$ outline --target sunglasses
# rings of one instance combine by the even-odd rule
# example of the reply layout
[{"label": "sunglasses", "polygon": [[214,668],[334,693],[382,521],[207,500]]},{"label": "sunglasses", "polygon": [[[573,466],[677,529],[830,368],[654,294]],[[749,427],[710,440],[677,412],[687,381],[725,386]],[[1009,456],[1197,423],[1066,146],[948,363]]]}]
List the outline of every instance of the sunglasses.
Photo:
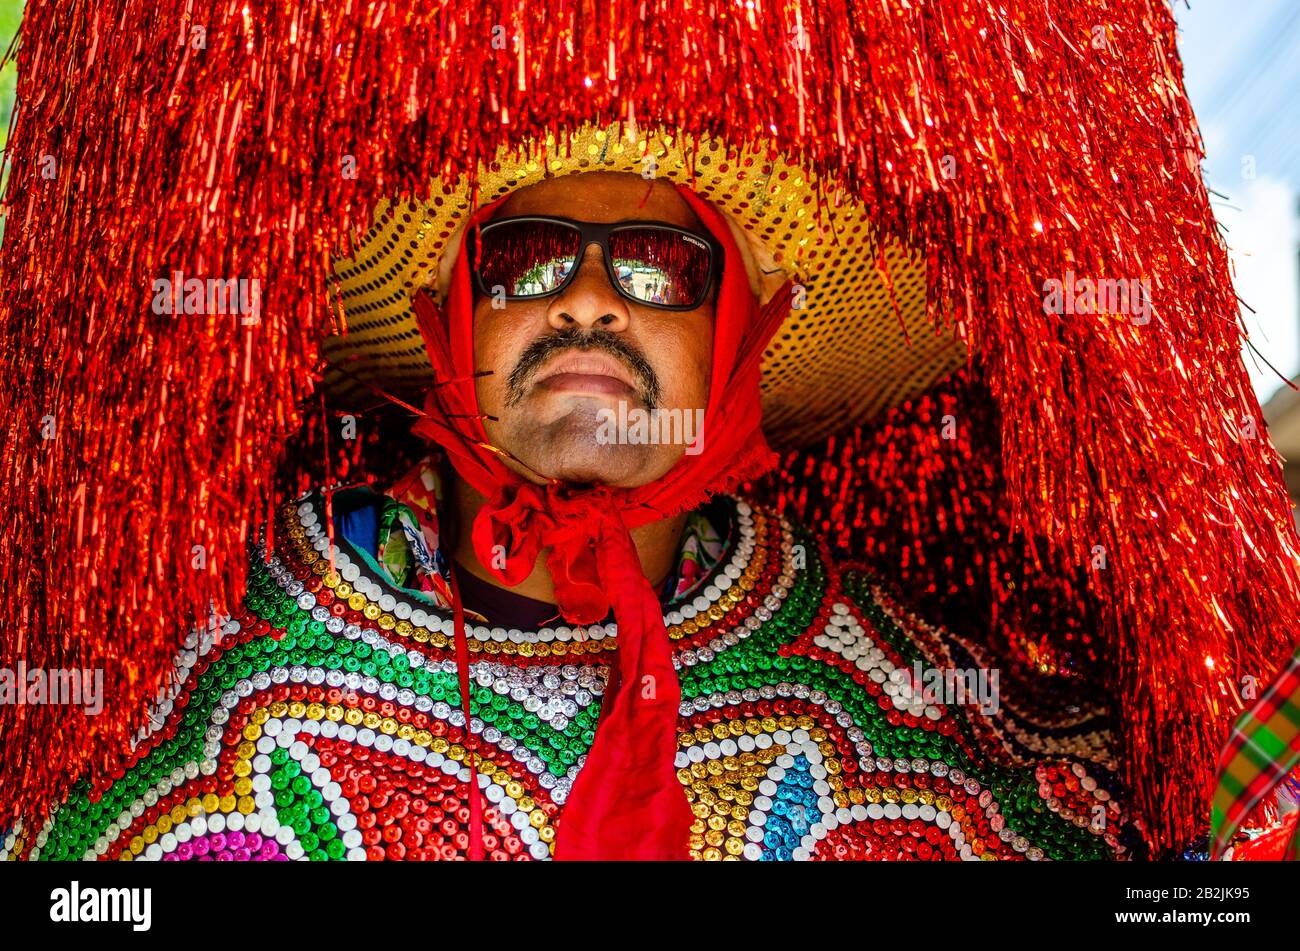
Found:
[{"label": "sunglasses", "polygon": [[692,310],[704,304],[719,276],[724,255],[722,245],[713,237],[657,221],[628,221],[600,224],[546,216],[519,216],[488,221],[466,236],[469,264],[477,290],[485,296],[504,296],[506,300],[529,300],[553,295],[563,290],[575,277],[589,244],[599,244],[609,280],[621,296],[638,303],[666,310]]}]

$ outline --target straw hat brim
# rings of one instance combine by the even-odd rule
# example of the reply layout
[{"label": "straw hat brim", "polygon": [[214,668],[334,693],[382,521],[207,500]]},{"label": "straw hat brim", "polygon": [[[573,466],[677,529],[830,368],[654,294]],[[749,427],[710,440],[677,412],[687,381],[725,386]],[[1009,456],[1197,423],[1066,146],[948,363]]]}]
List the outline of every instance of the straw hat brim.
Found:
[{"label": "straw hat brim", "polygon": [[661,128],[651,132],[587,125],[572,133],[499,151],[495,160],[478,168],[476,201],[468,177],[455,185],[438,184],[427,202],[383,202],[353,256],[333,262],[338,296],[347,330],[325,340],[325,385],[331,400],[340,406],[374,401],[368,386],[417,403],[433,378],[411,305],[411,295],[420,288],[445,288],[444,258],[474,208],[551,176],[597,171],[631,172],[687,184],[730,216],[769,291],[777,268],[794,280],[792,310],[764,356],[762,375],[764,432],[775,448],[798,448],[868,419],[927,390],[966,362],[966,349],[950,328],[934,327],[927,315],[925,266],[899,243],[882,239],[862,204],[826,182],[818,221],[818,181],[793,164],[758,150],[741,150],[708,138],[686,139]]}]

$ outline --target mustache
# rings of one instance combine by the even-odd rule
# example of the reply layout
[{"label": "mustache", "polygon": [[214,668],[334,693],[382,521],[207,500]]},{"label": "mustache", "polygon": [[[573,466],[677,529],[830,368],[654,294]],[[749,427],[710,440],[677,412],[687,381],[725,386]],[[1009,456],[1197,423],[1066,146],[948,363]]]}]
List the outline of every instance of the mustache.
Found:
[{"label": "mustache", "polygon": [[640,386],[640,394],[648,410],[658,406],[661,395],[661,386],[656,373],[644,355],[619,335],[604,329],[597,328],[585,331],[576,327],[570,327],[536,339],[526,347],[508,378],[506,405],[512,407],[526,396],[528,383],[544,363],[554,356],[566,350],[593,351],[603,352],[618,359],[626,365]]}]

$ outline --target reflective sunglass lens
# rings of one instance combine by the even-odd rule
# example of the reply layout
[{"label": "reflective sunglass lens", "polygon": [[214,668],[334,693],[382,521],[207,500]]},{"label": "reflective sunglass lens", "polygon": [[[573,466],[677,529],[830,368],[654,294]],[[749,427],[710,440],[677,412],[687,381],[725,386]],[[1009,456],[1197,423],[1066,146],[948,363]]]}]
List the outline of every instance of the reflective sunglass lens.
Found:
[{"label": "reflective sunglass lens", "polygon": [[476,266],[487,293],[497,293],[499,287],[510,297],[540,296],[554,292],[566,279],[576,260],[581,236],[576,229],[557,222],[535,221],[505,222],[480,233]]},{"label": "reflective sunglass lens", "polygon": [[609,236],[611,260],[618,281],[625,293],[641,302],[676,307],[688,307],[700,305],[708,288],[711,269],[711,252],[707,243],[696,237],[662,228],[640,227],[617,230]]}]

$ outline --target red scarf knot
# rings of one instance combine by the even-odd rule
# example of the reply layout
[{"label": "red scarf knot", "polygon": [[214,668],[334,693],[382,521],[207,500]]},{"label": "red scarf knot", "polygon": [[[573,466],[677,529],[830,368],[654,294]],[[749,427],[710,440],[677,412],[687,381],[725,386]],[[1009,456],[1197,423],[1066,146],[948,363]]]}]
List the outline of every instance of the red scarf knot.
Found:
[{"label": "red scarf knot", "polygon": [[481,564],[507,586],[518,585],[530,575],[542,550],[548,548],[547,562],[561,614],[572,623],[582,625],[597,624],[608,616],[611,606],[601,575],[601,555],[608,557],[610,546],[603,543],[612,532],[625,532],[612,491],[600,486],[576,495],[563,484],[539,485],[524,483],[516,486],[506,485],[477,512],[472,531],[475,552]]}]

